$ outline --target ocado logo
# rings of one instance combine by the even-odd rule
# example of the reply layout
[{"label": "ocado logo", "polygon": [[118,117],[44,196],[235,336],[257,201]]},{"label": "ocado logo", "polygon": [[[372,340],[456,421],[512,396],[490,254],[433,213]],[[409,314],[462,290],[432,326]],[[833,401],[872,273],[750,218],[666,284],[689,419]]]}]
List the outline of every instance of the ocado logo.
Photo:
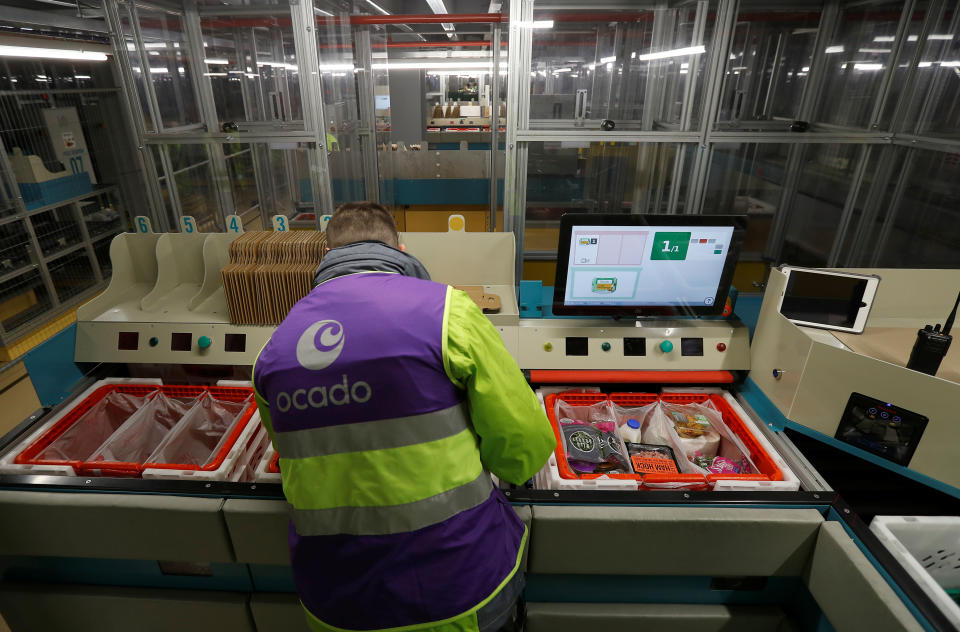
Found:
[{"label": "ocado logo", "polygon": [[326,368],[336,361],[342,351],[344,342],[344,331],[340,322],[333,320],[322,320],[313,324],[305,330],[299,339],[296,348],[297,361],[305,368],[311,370],[321,370]]}]

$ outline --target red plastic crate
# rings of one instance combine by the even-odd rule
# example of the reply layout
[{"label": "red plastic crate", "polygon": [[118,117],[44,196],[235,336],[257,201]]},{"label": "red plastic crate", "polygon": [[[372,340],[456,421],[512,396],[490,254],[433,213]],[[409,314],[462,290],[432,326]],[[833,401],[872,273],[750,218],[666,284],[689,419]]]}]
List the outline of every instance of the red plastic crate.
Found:
[{"label": "red plastic crate", "polygon": [[[544,401],[557,444],[555,452],[560,477],[566,479],[594,479],[603,476],[615,479],[637,480],[641,484],[649,484],[651,488],[666,487],[674,484],[685,489],[706,489],[711,484],[721,480],[761,481],[783,481],[782,472],[739,417],[722,396],[716,394],[696,393],[667,393],[660,395],[649,393],[612,393],[608,395],[600,393],[564,392],[545,396]],[[554,411],[558,399],[574,406],[587,406],[607,400],[619,406],[627,408],[648,405],[657,401],[679,404],[713,402],[728,427],[741,441],[748,450],[750,459],[760,472],[753,474],[715,474],[705,475],[697,473],[661,474],[585,474],[578,476],[567,464],[558,421]]]},{"label": "red plastic crate", "polygon": [[[14,458],[14,462],[20,464],[51,465],[67,465],[73,467],[76,472],[91,475],[137,477],[145,468],[145,464],[125,462],[87,462],[81,459],[69,460],[37,459],[39,455],[96,404],[110,393],[119,392],[144,397],[160,391],[169,397],[182,398],[194,398],[206,391],[216,398],[242,402],[254,392],[250,387],[221,387],[118,384],[107,384],[98,388],[76,405],[53,426]],[[217,464],[204,467],[160,464],[151,464],[151,467],[168,467],[172,469],[216,469],[220,465],[242,429],[256,410],[256,406],[250,406],[231,434],[231,438],[224,446],[213,461]]]}]

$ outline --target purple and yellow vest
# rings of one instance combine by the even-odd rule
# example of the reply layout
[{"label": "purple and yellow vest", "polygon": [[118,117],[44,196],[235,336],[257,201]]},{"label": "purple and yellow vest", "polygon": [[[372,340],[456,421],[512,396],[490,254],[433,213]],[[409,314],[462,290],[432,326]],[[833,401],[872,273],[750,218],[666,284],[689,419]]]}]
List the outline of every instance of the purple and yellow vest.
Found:
[{"label": "purple and yellow vest", "polygon": [[515,571],[525,528],[481,464],[478,440],[470,423],[464,392],[449,379],[444,362],[448,286],[393,274],[367,273],[339,277],[320,285],[294,307],[259,355],[254,371],[255,389],[268,403],[286,496],[292,508],[289,541],[295,584],[313,623],[351,630],[374,630],[439,622],[467,615],[499,591]]}]

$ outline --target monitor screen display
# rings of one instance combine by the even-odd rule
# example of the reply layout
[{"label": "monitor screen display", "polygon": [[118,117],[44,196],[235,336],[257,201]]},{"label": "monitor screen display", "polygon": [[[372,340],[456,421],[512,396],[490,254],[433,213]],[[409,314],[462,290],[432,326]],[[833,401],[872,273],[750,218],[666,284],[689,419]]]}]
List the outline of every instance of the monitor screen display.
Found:
[{"label": "monitor screen display", "polygon": [[700,315],[721,313],[743,237],[745,221],[741,216],[698,216],[569,214],[562,217],[553,313],[564,315],[621,314],[644,315]]}]

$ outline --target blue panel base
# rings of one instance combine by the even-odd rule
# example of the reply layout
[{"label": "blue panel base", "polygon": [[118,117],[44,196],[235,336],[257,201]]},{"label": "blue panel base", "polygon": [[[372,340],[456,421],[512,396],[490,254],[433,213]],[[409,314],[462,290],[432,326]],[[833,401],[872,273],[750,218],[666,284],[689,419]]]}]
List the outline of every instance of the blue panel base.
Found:
[{"label": "blue panel base", "polygon": [[292,572],[292,568],[288,565],[272,565],[250,564],[249,569],[254,588],[257,592],[278,592],[287,593],[296,592]]},{"label": "blue panel base", "polygon": [[93,190],[89,176],[86,172],[82,172],[39,183],[17,183],[24,200],[27,210],[32,210],[91,192]]},{"label": "blue panel base", "polygon": [[0,556],[0,576],[5,581],[83,584],[90,585],[116,585],[178,589],[217,590],[249,592],[254,588],[246,564],[211,563],[209,567],[210,576],[163,574],[158,561],[90,558],[76,558],[29,556]]}]

